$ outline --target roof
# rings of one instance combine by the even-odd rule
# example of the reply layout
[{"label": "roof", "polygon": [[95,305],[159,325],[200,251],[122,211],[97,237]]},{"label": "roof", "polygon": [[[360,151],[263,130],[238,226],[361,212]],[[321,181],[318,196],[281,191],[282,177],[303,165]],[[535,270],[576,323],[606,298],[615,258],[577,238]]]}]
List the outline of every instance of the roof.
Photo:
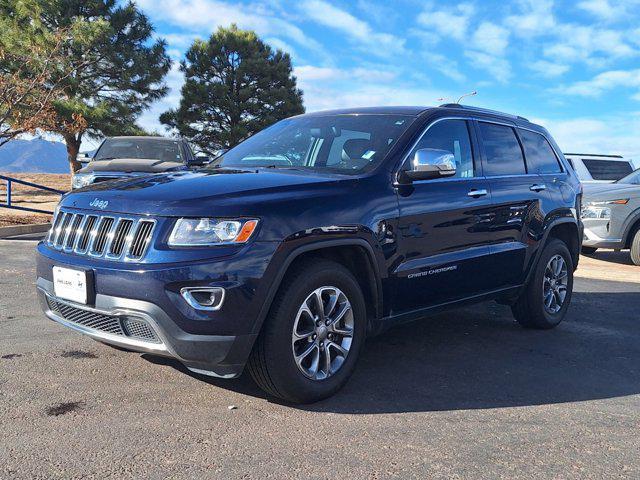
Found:
[{"label": "roof", "polygon": [[416,116],[429,112],[434,112],[440,110],[462,110],[468,112],[487,114],[492,116],[505,118],[515,122],[521,122],[530,123],[529,120],[521,116],[478,107],[459,104],[443,104],[438,107],[418,106],[389,106],[369,107],[340,109],[312,112],[303,115],[307,116],[343,115],[390,114]]}]

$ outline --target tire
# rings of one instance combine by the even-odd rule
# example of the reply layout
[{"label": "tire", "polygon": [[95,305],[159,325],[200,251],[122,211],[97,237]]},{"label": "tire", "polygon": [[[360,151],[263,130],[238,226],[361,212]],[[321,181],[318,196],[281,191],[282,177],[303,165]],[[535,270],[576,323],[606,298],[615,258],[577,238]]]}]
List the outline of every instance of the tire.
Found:
[{"label": "tire", "polygon": [[631,259],[634,264],[640,266],[640,228],[636,230],[636,231],[631,242],[630,251],[631,255]]},{"label": "tire", "polygon": [[[312,403],[331,396],[343,387],[353,372],[364,340],[366,329],[366,310],[363,294],[357,281],[348,269],[337,263],[326,260],[306,260],[287,274],[275,298],[247,364],[250,373],[257,385],[270,395],[292,403]],[[346,312],[331,333],[327,333],[332,326],[324,328],[322,322],[317,320],[320,315],[317,299],[318,293],[326,301],[322,310],[327,310],[327,321],[338,317],[343,308]],[[329,299],[335,295],[339,299],[335,305],[334,310],[330,310]],[[306,336],[310,330],[316,336],[300,339],[293,333],[295,328],[297,333]],[[298,363],[294,357],[297,352],[299,360],[308,349],[312,352]],[[343,337],[335,331],[351,332],[351,337]],[[327,369],[327,353],[335,359]],[[346,348],[346,357],[338,350],[338,346]],[[311,317],[313,308],[317,315]],[[351,305],[350,313],[345,306]],[[303,304],[309,307],[304,311]],[[314,363],[317,354],[318,361]]]},{"label": "tire", "polygon": [[[570,253],[565,243],[557,239],[552,239],[545,247],[539,259],[532,277],[512,308],[513,315],[523,328],[544,329],[550,329],[555,327],[564,319],[571,300],[573,284],[573,261]],[[563,281],[549,282],[545,280],[551,260],[559,257],[563,260],[566,270],[566,277]],[[562,293],[553,293],[554,289],[551,285],[558,285],[565,281],[565,295],[561,302],[557,300]],[[549,296],[544,296],[547,291],[552,291],[551,305],[547,308],[546,304]],[[555,313],[549,310],[559,307]],[[557,291],[563,291],[559,286]]]},{"label": "tire", "polygon": [[585,255],[591,255],[595,253],[598,249],[599,248],[594,247],[582,246],[581,253]]}]

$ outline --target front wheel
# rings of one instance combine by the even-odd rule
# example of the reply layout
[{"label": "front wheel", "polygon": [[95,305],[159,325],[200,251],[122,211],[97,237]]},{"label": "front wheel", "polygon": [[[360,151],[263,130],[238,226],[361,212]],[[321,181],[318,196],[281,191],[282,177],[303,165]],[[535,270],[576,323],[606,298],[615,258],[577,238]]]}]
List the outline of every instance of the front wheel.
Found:
[{"label": "front wheel", "polygon": [[269,394],[293,403],[311,403],[331,396],[345,384],[353,371],[365,336],[366,318],[364,297],[357,281],[348,269],[337,263],[325,260],[312,260],[301,263],[288,275],[280,288],[249,360],[248,367],[255,382]]},{"label": "front wheel", "polygon": [[525,328],[548,329],[556,327],[564,318],[571,300],[573,284],[573,263],[571,255],[565,243],[557,239],[552,239],[544,248],[535,270],[528,284],[512,308],[513,313],[517,321]]}]

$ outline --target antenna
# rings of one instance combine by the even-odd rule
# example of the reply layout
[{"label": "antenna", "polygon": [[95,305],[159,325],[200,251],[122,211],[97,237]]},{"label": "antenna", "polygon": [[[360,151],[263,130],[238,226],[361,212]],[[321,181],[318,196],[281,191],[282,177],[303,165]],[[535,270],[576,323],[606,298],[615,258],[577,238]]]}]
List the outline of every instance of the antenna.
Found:
[{"label": "antenna", "polygon": [[474,91],[465,94],[459,97],[459,99],[454,103],[459,104],[460,104],[461,100],[466,97],[470,96],[474,96],[477,95],[477,91],[474,90]]}]

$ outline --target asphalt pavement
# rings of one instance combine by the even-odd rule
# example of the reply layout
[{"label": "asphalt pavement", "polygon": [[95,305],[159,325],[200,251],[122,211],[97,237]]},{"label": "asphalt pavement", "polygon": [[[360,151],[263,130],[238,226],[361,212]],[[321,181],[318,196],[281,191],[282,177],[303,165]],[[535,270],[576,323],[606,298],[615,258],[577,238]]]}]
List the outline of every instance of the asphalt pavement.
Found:
[{"label": "asphalt pavement", "polygon": [[629,266],[624,253],[584,260],[576,280],[573,301],[567,320],[554,331],[524,331],[513,320],[507,307],[486,303],[445,313],[394,329],[368,341],[354,376],[341,392],[327,401],[304,407],[283,405],[266,398],[246,375],[236,380],[218,380],[192,374],[173,361],[118,350],[88,339],[46,319],[35,300],[34,240],[0,241],[0,478],[366,478],[488,478],[640,478],[640,327],[640,267]]}]

